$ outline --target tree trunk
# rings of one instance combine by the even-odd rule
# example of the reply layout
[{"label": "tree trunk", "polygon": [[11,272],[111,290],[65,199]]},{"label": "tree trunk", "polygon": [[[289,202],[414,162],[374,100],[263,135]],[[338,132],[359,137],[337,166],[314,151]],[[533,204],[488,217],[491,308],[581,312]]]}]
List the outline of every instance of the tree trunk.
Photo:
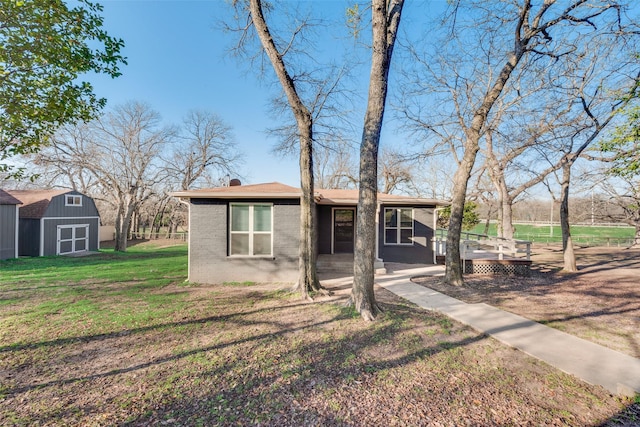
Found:
[{"label": "tree trunk", "polygon": [[462,261],[460,255],[460,247],[464,207],[468,182],[470,178],[475,158],[479,147],[476,139],[475,144],[471,144],[465,150],[464,156],[459,166],[454,175],[454,181],[450,220],[447,236],[445,262],[445,276],[444,280],[448,285],[460,286],[464,285]]},{"label": "tree trunk", "polygon": [[116,211],[117,211],[115,222],[115,236],[114,251],[123,251],[126,249],[122,249],[121,246],[123,228],[122,224],[123,220],[123,212],[124,208],[122,204],[118,204]]},{"label": "tree trunk", "polygon": [[307,122],[302,122],[302,126],[299,125],[300,139],[300,173],[302,194],[301,199],[300,226],[299,267],[299,275],[296,290],[300,292],[302,297],[306,299],[310,299],[310,293],[320,291],[321,287],[318,279],[316,266],[317,258],[317,247],[316,206],[314,196],[313,163],[312,123],[310,116]]},{"label": "tree trunk", "polygon": [[126,207],[126,214],[125,211],[125,207],[123,206],[119,208],[118,215],[119,218],[116,221],[116,240],[114,250],[117,251],[125,252],[127,248],[127,238],[129,234],[131,224],[131,220],[135,209],[134,205],[130,204]]},{"label": "tree trunk", "polygon": [[389,69],[403,5],[403,1],[390,1],[387,10],[387,0],[372,0],[372,19],[373,43],[367,109],[365,114],[360,153],[360,184],[356,223],[356,241],[354,251],[354,278],[350,302],[366,321],[374,320],[380,310],[375,300],[374,287],[374,265],[376,257],[376,247],[377,177],[379,144],[387,94]]},{"label": "tree trunk", "polygon": [[562,169],[561,197],[560,210],[560,219],[562,234],[563,256],[564,262],[563,271],[568,272],[576,272],[577,268],[574,250],[571,237],[569,213],[569,194],[571,170],[572,162],[564,162]]},{"label": "tree trunk", "polygon": [[501,237],[508,239],[513,239],[515,232],[513,225],[513,202],[508,193],[502,198],[501,205]]},{"label": "tree trunk", "polygon": [[269,59],[287,97],[288,102],[296,121],[299,134],[300,154],[301,202],[299,262],[300,273],[296,287],[304,298],[310,298],[309,293],[322,289],[317,277],[316,262],[317,257],[315,213],[313,166],[312,156],[313,146],[313,117],[298,94],[295,83],[289,74],[281,52],[277,48],[268,27],[263,13],[261,0],[250,0],[250,7],[251,18],[262,46]]}]

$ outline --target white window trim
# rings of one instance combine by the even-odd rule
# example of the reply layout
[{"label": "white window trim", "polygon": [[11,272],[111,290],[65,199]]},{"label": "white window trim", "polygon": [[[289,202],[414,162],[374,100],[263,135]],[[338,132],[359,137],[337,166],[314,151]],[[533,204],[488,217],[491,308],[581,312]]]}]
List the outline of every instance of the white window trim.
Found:
[{"label": "white window trim", "polygon": [[[80,252],[85,252],[89,250],[89,240],[90,224],[69,224],[65,225],[57,225],[56,255],[62,255],[75,253]],[[60,252],[60,242],[68,242],[72,242],[72,250],[69,252]],[[61,230],[69,227],[72,231],[72,235],[70,239],[61,239]],[[81,251],[76,251],[76,241],[84,239],[85,245],[85,249]],[[85,238],[76,238],[76,229],[83,228],[85,229]]]},{"label": "white window trim", "polygon": [[[414,226],[415,222],[414,217],[414,209],[410,207],[385,207],[384,210],[383,222],[384,224],[384,246],[414,246],[414,241],[415,233]],[[401,231],[410,229],[408,227],[402,227],[400,218],[401,218],[400,212],[398,213],[397,220],[398,222],[397,227],[387,227],[386,222],[386,212],[389,210],[410,210],[411,214],[412,224],[410,228],[411,230],[411,243],[401,243]],[[396,243],[387,243],[387,231],[392,229],[396,229]]]},{"label": "white window trim", "polygon": [[[274,220],[273,203],[264,203],[257,202],[253,203],[229,203],[229,209],[228,228],[229,232],[228,247],[228,253],[230,257],[239,258],[273,258],[274,232]],[[249,206],[249,231],[232,231],[232,212],[234,206]],[[269,206],[271,210],[271,216],[270,231],[254,231],[254,206]],[[241,254],[232,254],[232,240],[231,236],[234,234],[248,234],[249,238],[249,254],[245,255]],[[253,245],[254,241],[253,237],[255,234],[270,235],[271,237],[270,253],[254,255],[253,253],[254,249]]]},{"label": "white window trim", "polygon": [[[76,207],[82,207],[82,196],[80,195],[72,195],[66,194],[65,197],[65,206]],[[74,203],[69,203],[69,198],[73,198]],[[80,203],[75,203],[76,200],[80,201],[78,202]]]}]

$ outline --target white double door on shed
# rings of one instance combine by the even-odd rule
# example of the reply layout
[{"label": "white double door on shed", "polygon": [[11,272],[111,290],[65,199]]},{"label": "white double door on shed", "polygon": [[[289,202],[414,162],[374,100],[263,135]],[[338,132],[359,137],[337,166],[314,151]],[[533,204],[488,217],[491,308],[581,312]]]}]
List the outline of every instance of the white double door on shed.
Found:
[{"label": "white double door on shed", "polygon": [[89,246],[89,224],[79,224],[75,225],[57,225],[57,255],[60,255],[87,251]]}]

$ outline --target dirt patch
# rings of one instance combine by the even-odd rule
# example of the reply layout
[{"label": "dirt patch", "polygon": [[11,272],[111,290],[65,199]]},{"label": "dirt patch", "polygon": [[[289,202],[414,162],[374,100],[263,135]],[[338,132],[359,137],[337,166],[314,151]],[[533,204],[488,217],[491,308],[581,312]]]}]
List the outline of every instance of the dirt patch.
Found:
[{"label": "dirt patch", "polygon": [[640,249],[606,248],[577,248],[576,253],[579,269],[578,273],[562,273],[562,250],[557,247],[534,247],[532,257],[532,277],[465,275],[465,286],[454,287],[443,284],[441,279],[432,277],[414,278],[415,282],[469,303],[486,303],[572,334],[635,357],[640,357]]}]

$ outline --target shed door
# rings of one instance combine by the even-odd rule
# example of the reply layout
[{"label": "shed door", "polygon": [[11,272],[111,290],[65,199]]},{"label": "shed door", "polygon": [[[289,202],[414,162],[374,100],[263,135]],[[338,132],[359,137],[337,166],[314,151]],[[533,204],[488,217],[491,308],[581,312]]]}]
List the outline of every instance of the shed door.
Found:
[{"label": "shed door", "polygon": [[87,251],[89,246],[89,224],[80,224],[78,225],[61,225],[57,226],[57,254],[60,255]]}]

